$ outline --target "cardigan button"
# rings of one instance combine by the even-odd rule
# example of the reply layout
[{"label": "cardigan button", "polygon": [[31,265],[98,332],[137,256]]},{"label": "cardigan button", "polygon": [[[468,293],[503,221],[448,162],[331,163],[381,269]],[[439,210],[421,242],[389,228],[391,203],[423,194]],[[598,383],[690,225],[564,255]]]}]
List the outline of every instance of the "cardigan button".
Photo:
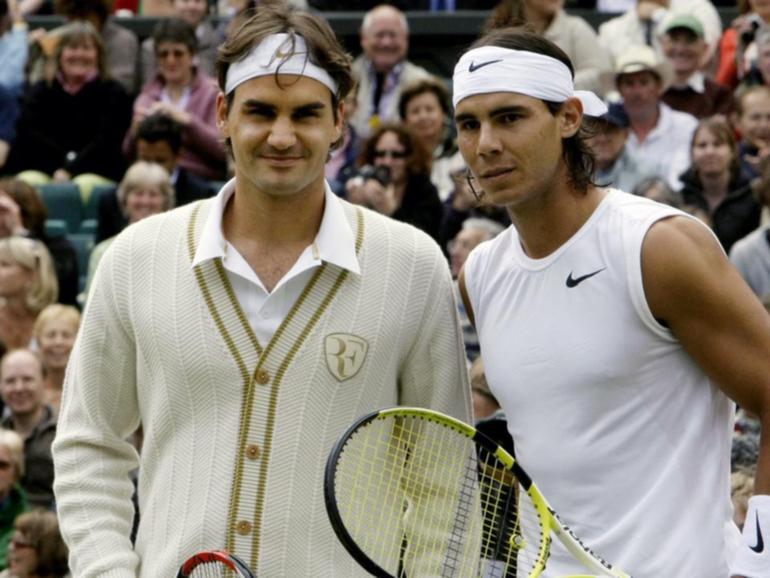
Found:
[{"label": "cardigan button", "polygon": [[248,459],[255,460],[259,458],[260,452],[259,446],[256,444],[249,444],[246,448],[246,455]]},{"label": "cardigan button", "polygon": [[236,526],[236,530],[238,534],[243,535],[248,535],[252,530],[252,525],[249,521],[243,520],[238,522]]},{"label": "cardigan button", "polygon": [[269,381],[270,377],[268,372],[263,369],[259,369],[256,374],[256,380],[258,384],[262,385],[266,385]]}]

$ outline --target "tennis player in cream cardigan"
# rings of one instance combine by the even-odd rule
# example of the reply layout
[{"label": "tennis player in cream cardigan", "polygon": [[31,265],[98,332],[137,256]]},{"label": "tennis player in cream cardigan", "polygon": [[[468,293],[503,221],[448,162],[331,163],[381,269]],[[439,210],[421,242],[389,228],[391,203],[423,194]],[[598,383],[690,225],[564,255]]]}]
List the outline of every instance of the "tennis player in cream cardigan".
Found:
[{"label": "tennis player in cream cardigan", "polygon": [[[429,407],[469,421],[471,404],[450,273],[439,248],[422,232],[334,197],[324,179],[324,165],[331,147],[342,137],[343,101],[351,87],[350,61],[324,20],[287,9],[264,8],[236,29],[220,50],[218,124],[233,156],[236,174],[215,197],[140,221],[119,235],[100,263],[67,374],[55,450],[55,490],[62,531],[70,549],[72,574],[80,578],[173,577],[181,560],[201,549],[226,548],[244,559],[261,578],[365,576],[336,540],[323,506],[323,467],[334,441],[355,418],[373,409],[399,404]],[[140,522],[135,547],[130,540],[133,517],[131,471],[139,467]],[[142,424],[145,441],[140,455],[126,439]]]}]

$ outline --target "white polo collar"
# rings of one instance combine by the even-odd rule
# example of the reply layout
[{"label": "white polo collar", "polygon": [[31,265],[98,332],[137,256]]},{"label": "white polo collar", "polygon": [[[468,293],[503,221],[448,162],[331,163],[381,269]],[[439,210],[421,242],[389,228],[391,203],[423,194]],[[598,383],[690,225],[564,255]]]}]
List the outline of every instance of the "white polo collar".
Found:
[{"label": "white polo collar", "polygon": [[[326,262],[360,275],[360,267],[355,248],[355,236],[345,215],[341,200],[331,190],[327,182],[325,185],[325,201],[324,212],[318,232],[312,246],[312,258],[319,263]],[[195,267],[205,261],[218,258],[225,258],[230,244],[225,238],[222,229],[222,220],[226,206],[235,191],[235,177],[225,184],[212,201],[212,205],[203,227],[192,264]]]}]

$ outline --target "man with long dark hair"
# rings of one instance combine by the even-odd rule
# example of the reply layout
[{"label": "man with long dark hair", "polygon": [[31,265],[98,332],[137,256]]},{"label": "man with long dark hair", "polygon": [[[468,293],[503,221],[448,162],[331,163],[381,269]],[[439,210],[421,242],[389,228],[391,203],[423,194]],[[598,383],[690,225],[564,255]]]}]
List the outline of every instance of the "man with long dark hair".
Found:
[{"label": "man with long dark hair", "polygon": [[[682,576],[725,578],[731,558],[739,556],[733,573],[754,577],[770,577],[770,499],[766,494],[752,497],[743,546],[732,522],[729,497],[730,441],[735,399],[770,427],[770,319],[725,256],[713,234],[699,221],[671,207],[592,184],[592,158],[583,145],[581,129],[584,114],[601,114],[603,108],[594,95],[574,91],[571,63],[563,52],[542,37],[511,29],[489,33],[460,58],[454,73],[454,98],[459,146],[477,186],[491,203],[506,207],[514,226],[470,254],[460,277],[468,312],[475,321],[489,386],[505,412],[519,460],[568,525],[595,552],[635,577]],[[555,544],[544,577],[579,573],[579,567],[562,547]],[[770,435],[762,436],[756,493],[770,494]]]}]

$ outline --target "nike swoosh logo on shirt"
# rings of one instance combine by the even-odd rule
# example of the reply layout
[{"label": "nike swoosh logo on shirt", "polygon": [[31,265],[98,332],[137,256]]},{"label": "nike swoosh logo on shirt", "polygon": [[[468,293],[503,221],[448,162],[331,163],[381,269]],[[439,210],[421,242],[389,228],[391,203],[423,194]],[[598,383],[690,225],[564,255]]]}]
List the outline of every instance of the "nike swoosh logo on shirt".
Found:
[{"label": "nike swoosh logo on shirt", "polygon": [[496,63],[501,62],[502,62],[502,59],[495,59],[497,60],[493,60],[484,62],[477,64],[476,63],[472,61],[469,66],[469,72],[471,73],[485,66]]},{"label": "nike swoosh logo on shirt", "polygon": [[575,278],[572,277],[571,271],[566,281],[566,286],[569,288],[577,287],[576,286],[587,279],[596,275],[606,269],[602,268],[591,273]]},{"label": "nike swoosh logo on shirt", "polygon": [[750,546],[751,550],[757,553],[761,553],[764,549],[764,543],[759,522],[758,513],[759,512],[755,512],[756,518],[756,526],[757,542],[755,546]]}]

